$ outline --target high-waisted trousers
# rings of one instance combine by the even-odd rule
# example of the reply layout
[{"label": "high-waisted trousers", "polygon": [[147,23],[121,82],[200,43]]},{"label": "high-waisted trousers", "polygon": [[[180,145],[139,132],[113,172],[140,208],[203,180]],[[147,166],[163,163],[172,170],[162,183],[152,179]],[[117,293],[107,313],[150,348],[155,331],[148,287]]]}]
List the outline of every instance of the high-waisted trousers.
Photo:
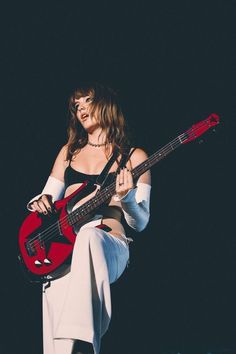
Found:
[{"label": "high-waisted trousers", "polygon": [[94,354],[98,354],[100,349],[101,338],[108,328],[111,317],[111,307],[110,284],[114,282],[118,279],[125,269],[129,258],[129,250],[126,239],[122,240],[111,235],[107,231],[92,226],[90,222],[87,227],[83,226],[77,236],[74,246],[71,265],[70,272],[59,278],[43,285],[43,340],[44,354],[71,354],[73,350],[73,345],[76,340],[80,340],[91,343],[93,346]]}]

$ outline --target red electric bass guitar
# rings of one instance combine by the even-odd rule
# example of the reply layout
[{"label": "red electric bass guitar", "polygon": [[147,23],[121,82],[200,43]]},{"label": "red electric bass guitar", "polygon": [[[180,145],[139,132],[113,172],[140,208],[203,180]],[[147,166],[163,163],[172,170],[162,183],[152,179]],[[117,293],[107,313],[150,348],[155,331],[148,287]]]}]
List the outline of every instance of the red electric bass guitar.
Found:
[{"label": "red electric bass guitar", "polygon": [[[99,207],[109,201],[111,197],[115,194],[115,181],[106,187],[93,194],[97,187],[86,180],[77,190],[67,197],[61,200],[55,201],[55,213],[45,216],[37,212],[31,212],[26,218],[22,224],[19,231],[19,247],[20,253],[18,257],[26,272],[30,281],[43,282],[55,279],[62,274],[63,270],[70,259],[78,230],[84,223],[89,221]],[[204,120],[194,125],[188,130],[177,137],[132,170],[132,175],[135,180],[155,164],[164,158],[178,147],[196,139],[212,127],[219,124],[219,116],[213,113]],[[90,195],[92,193],[92,197],[84,203],[72,211],[72,207],[81,200]]]}]

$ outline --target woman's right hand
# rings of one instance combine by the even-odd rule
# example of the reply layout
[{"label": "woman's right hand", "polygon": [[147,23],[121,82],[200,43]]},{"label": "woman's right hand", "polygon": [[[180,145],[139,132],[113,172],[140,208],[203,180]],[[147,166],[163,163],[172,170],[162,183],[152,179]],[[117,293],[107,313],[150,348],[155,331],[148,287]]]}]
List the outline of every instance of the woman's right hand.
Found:
[{"label": "woman's right hand", "polygon": [[54,210],[54,206],[52,200],[52,196],[47,194],[45,194],[41,196],[41,197],[30,204],[30,208],[34,211],[36,211],[45,215],[49,214],[47,213],[52,213]]}]

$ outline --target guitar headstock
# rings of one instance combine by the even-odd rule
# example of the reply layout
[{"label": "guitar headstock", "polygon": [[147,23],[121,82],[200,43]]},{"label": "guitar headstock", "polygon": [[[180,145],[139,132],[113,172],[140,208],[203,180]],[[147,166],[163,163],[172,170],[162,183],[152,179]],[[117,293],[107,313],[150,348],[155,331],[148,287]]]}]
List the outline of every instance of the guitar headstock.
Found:
[{"label": "guitar headstock", "polygon": [[183,134],[182,133],[181,139],[182,143],[187,143],[196,139],[208,130],[213,127],[219,124],[220,119],[218,115],[214,113],[212,113],[204,120],[200,121],[200,122],[195,124]]}]

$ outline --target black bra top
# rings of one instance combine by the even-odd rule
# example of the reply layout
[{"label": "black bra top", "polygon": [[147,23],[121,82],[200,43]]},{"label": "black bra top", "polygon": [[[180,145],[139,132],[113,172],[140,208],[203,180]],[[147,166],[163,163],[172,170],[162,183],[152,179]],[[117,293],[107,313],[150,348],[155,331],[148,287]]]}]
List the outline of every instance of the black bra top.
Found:
[{"label": "black bra top", "polygon": [[[68,186],[79,183],[84,183],[82,182],[88,181],[94,183],[95,183],[97,178],[99,175],[86,174],[78,171],[71,167],[70,163],[65,170],[64,177],[65,185],[65,189],[69,188],[68,187]],[[113,181],[111,180],[115,177],[115,173],[117,172],[110,172],[106,180],[105,185],[107,185]]]},{"label": "black bra top", "polygon": [[[71,185],[84,182],[87,181],[94,183],[96,183],[97,178],[101,175],[98,175],[86,174],[76,170],[71,166],[71,161],[70,159],[69,164],[65,170],[64,177],[65,185],[65,189],[66,189]],[[115,180],[116,172],[117,171],[113,172],[109,172],[107,176],[103,185],[104,186],[102,187],[107,186]],[[123,154],[120,162],[119,165],[122,168],[126,163],[128,157],[129,159],[135,149],[135,148],[128,154]],[[115,155],[114,155],[108,163],[111,162]],[[101,173],[104,173],[104,169],[103,172]],[[102,179],[103,181],[103,176]]]}]

